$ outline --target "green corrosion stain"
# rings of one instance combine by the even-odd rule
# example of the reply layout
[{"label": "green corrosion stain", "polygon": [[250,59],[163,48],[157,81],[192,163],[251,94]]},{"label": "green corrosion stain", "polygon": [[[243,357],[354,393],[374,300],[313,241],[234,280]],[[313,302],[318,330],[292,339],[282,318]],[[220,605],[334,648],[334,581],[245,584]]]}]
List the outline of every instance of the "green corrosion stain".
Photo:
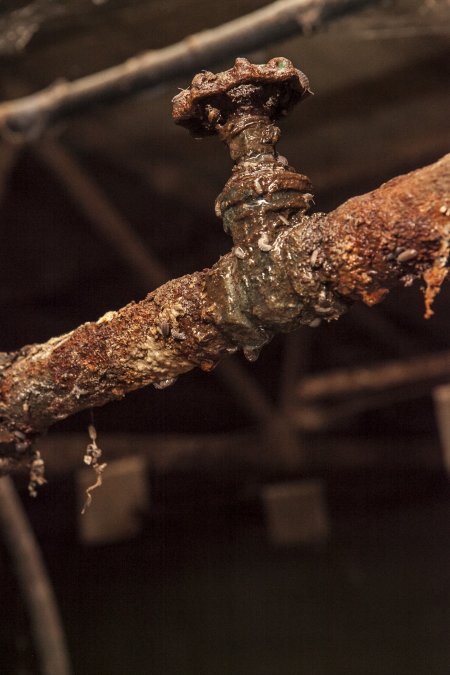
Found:
[{"label": "green corrosion stain", "polygon": [[286,70],[288,64],[287,63],[284,59],[280,59],[277,63],[277,69],[281,71]]}]

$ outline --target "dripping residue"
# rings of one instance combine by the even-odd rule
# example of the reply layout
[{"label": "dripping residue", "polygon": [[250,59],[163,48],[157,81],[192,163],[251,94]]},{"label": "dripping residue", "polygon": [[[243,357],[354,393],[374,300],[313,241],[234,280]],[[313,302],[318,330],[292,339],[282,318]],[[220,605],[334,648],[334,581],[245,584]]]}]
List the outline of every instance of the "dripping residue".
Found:
[{"label": "dripping residue", "polygon": [[83,515],[92,502],[92,491],[93,491],[102,485],[102,475],[108,463],[99,463],[103,451],[96,444],[97,432],[93,422],[88,427],[88,431],[90,442],[87,446],[85,454],[83,458],[84,463],[92,467],[96,476],[96,482],[86,489],[86,500],[81,512]]},{"label": "dripping residue", "polygon": [[45,476],[45,465],[44,461],[41,456],[39,451],[35,451],[30,466],[30,470],[28,488],[29,495],[32,497],[37,497],[37,488],[47,483]]},{"label": "dripping residue", "polygon": [[170,378],[164,379],[158,382],[154,382],[153,384],[154,388],[160,390],[165,389],[171,386],[176,382],[177,378],[175,376],[174,378]]},{"label": "dripping residue", "polygon": [[260,354],[262,347],[263,346],[244,346],[242,351],[246,359],[250,362],[255,362],[258,358]]}]

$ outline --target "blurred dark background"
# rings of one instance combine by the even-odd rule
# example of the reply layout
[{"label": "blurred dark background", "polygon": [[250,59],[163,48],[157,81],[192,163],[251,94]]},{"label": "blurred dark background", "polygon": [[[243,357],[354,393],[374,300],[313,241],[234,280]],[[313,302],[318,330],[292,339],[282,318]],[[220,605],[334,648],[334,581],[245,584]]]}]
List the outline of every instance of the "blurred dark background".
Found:
[{"label": "blurred dark background", "polygon": [[[239,357],[226,373],[189,372],[168,390],[145,389],[95,412],[95,423],[106,462],[140,455],[148,496],[129,532],[89,540],[79,519],[82,459],[90,417],[83,413],[58,424],[41,443],[49,480],[35,501],[26,496],[26,476],[16,480],[42,548],[61,608],[75,675],[251,675],[447,675],[450,661],[450,494],[430,383],[423,382],[345,407],[334,401],[310,414],[296,394],[299,381],[314,374],[450,350],[449,285],[443,287],[432,319],[425,321],[419,284],[393,293],[376,308],[355,307],[337,323],[274,339],[254,365]],[[188,77],[114,105],[98,106],[56,124],[43,139],[23,146],[2,145],[4,178],[0,191],[0,350],[6,351],[59,334],[145,295],[152,287],[102,232],[68,184],[79,171],[87,182],[87,203],[99,192],[173,277],[211,265],[231,245],[214,214],[214,200],[228,177],[232,163],[217,139],[197,141],[171,122],[171,97],[190,82]],[[314,94],[283,121],[280,152],[316,185],[316,208],[326,210],[395,176],[434,161],[449,150],[449,1],[391,0],[337,21],[322,31],[247,53],[245,43],[238,55],[259,63],[283,54],[308,75]],[[35,0],[31,2],[3,2],[0,11],[0,96],[7,101],[36,91],[61,78],[72,80],[103,69],[145,50],[159,48],[268,4],[257,0],[213,4],[205,1]],[[15,675],[38,673],[32,636],[6,548],[0,557],[0,673]],[[252,403],[260,394],[277,419],[266,422]],[[119,501],[128,484],[126,463],[116,488]],[[102,508],[99,490],[88,517],[95,521]],[[60,156],[69,160],[68,174],[57,169]],[[232,58],[215,69],[231,67]]]}]

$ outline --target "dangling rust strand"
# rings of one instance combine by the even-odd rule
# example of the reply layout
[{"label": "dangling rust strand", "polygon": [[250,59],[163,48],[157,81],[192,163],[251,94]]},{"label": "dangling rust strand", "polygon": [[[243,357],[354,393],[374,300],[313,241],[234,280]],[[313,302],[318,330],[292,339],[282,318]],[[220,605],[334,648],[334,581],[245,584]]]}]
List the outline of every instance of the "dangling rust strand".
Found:
[{"label": "dangling rust strand", "polygon": [[173,102],[174,119],[197,136],[217,134],[228,145],[234,165],[231,177],[216,202],[216,212],[233,238],[233,249],[210,268],[166,283],[139,303],[132,303],[44,344],[27,346],[12,354],[0,354],[0,470],[6,471],[32,455],[31,441],[55,422],[84,409],[105,404],[151,382],[161,388],[173,383],[177,376],[197,366],[208,372],[227,355],[241,348],[249,360],[255,360],[260,349],[277,331],[289,331],[301,324],[313,326],[337,318],[357,299],[371,305],[381,301],[395,284],[410,285],[417,276],[425,278],[427,314],[431,313],[431,302],[447,272],[450,231],[450,155],[430,166],[392,180],[371,193],[353,198],[329,214],[305,215],[313,200],[310,180],[292,168],[275,150],[280,133],[274,122],[310,94],[308,79],[285,58],[277,58],[264,65],[254,65],[240,58],[232,69],[218,75],[206,72],[196,75],[190,88],[177,95]]}]

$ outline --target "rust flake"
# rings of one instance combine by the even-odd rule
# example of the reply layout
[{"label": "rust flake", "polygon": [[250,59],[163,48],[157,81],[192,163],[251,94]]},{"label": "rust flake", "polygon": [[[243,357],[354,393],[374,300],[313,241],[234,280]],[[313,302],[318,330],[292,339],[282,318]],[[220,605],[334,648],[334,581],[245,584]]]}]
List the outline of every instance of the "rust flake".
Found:
[{"label": "rust flake", "polygon": [[448,273],[448,269],[444,267],[433,266],[433,267],[425,271],[423,275],[423,278],[426,284],[424,288],[425,310],[424,318],[429,319],[434,313],[432,306],[437,295],[439,294],[441,286]]}]

